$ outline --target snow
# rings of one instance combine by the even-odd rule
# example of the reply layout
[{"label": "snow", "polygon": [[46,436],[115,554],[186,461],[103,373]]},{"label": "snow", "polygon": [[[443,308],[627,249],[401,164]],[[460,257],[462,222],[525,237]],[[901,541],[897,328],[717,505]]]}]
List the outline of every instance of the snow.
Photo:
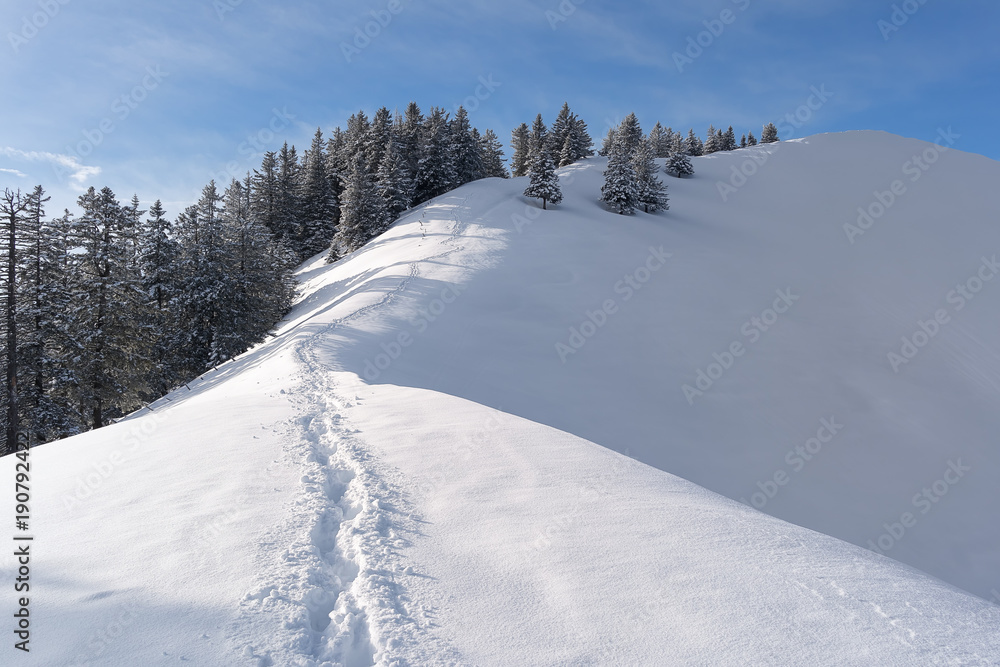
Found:
[{"label": "snow", "polygon": [[[670,186],[671,211],[622,218],[598,203],[604,159],[596,158],[559,170],[564,203],[546,212],[522,195],[527,178],[475,182],[408,212],[390,231],[334,266],[318,257],[300,269],[303,297],[272,339],[116,425],[33,450],[31,650],[18,664],[404,665],[527,664],[1000,664],[1000,608],[986,600],[1000,584],[1000,533],[994,528],[1000,455],[992,445],[998,424],[1000,283],[988,282],[959,310],[948,293],[983,271],[1000,245],[997,163],[954,150],[940,151],[915,182],[905,170],[933,144],[873,132],[826,135],[693,159],[695,177],[662,179]],[[907,188],[852,244],[843,229],[898,178]],[[941,310],[948,316],[911,360],[894,371],[888,356]],[[753,155],[762,164],[724,200],[717,187]],[[701,395],[684,394],[700,370],[718,375]],[[887,558],[860,547],[887,535]],[[1,575],[11,582],[16,563],[5,555]],[[740,330],[763,317],[756,339]],[[730,368],[709,371],[717,354]],[[9,480],[14,459],[0,462]]]}]

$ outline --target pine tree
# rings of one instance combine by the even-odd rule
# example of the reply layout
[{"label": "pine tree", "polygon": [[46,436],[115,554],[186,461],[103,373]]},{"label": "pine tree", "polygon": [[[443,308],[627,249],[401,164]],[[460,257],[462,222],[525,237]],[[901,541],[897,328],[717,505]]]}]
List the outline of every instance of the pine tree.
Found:
[{"label": "pine tree", "polygon": [[763,129],[760,142],[764,144],[773,143],[779,141],[777,129],[773,123],[768,123]]},{"label": "pine tree", "polygon": [[571,136],[566,136],[563,146],[560,152],[559,167],[564,167],[574,163],[573,141]]},{"label": "pine tree", "polygon": [[747,143],[747,138],[745,133],[741,135],[740,146],[740,148],[746,148],[748,144]]},{"label": "pine tree", "polygon": [[480,139],[479,144],[480,159],[483,165],[484,177],[510,178],[504,163],[504,155],[501,143],[495,133],[491,129],[487,129]]},{"label": "pine tree", "polygon": [[547,127],[543,120],[542,115],[538,114],[531,127],[529,138],[529,160],[532,169],[534,166],[534,162],[541,153],[549,153],[548,136],[549,132]]},{"label": "pine tree", "polygon": [[685,140],[681,133],[676,132],[672,134],[670,149],[670,153],[672,154],[676,152],[686,152],[685,145]]},{"label": "pine tree", "polygon": [[565,102],[552,125],[548,134],[548,151],[551,156],[556,156],[560,153],[571,130],[571,123],[572,115],[567,101]]},{"label": "pine tree", "polygon": [[75,287],[73,296],[74,342],[80,349],[75,363],[80,384],[76,389],[83,420],[95,429],[104,426],[106,420],[136,407],[147,390],[145,382],[153,365],[149,357],[151,350],[152,326],[145,314],[145,305],[139,277],[131,268],[128,260],[126,214],[112,191],[106,187],[98,192],[92,187],[78,199],[84,214],[75,221],[73,242],[78,246],[73,261]]},{"label": "pine tree", "polygon": [[406,109],[403,121],[397,130],[401,144],[401,154],[407,162],[407,172],[412,182],[415,180],[421,155],[422,137],[424,118],[418,105],[414,102],[410,102]]},{"label": "pine tree", "polygon": [[602,188],[602,200],[618,213],[624,215],[629,215],[633,214],[638,203],[638,195],[636,177],[631,158],[627,145],[621,138],[616,138],[609,150],[609,157],[608,166],[604,173],[605,182]]},{"label": "pine tree", "polygon": [[213,180],[203,189],[201,198],[179,218],[177,227],[181,242],[181,250],[178,262],[178,290],[175,299],[179,320],[175,333],[182,339],[178,347],[185,375],[194,376],[230,358],[231,349],[229,331],[231,324],[231,308],[237,299],[237,289],[232,270],[236,263],[230,226],[224,216],[223,201]]},{"label": "pine tree", "polygon": [[646,213],[655,212],[668,209],[668,199],[665,186],[656,175],[658,168],[655,161],[652,143],[649,139],[643,139],[636,148],[632,161],[636,179],[636,195],[638,204],[642,205]]},{"label": "pine tree", "polygon": [[392,135],[392,116],[388,109],[383,106],[378,109],[372,119],[371,124],[363,140],[363,148],[366,168],[370,174],[376,173],[383,159],[385,147]]},{"label": "pine tree", "polygon": [[422,130],[422,143],[416,177],[414,203],[421,203],[447,192],[454,187],[457,179],[454,155],[450,138],[450,126],[446,112],[442,108],[432,107]]},{"label": "pine tree", "polygon": [[703,151],[705,155],[708,155],[718,151],[721,149],[718,142],[717,132],[713,125],[710,125],[706,134]]},{"label": "pine tree", "polygon": [[757,139],[751,131],[749,131],[747,137],[747,146],[754,146],[758,145]]},{"label": "pine tree", "polygon": [[611,128],[608,132],[603,140],[601,149],[597,153],[602,157],[609,157],[617,140],[617,128]]},{"label": "pine tree", "polygon": [[382,162],[379,167],[376,177],[377,185],[377,191],[384,201],[387,215],[390,221],[396,220],[402,212],[410,207],[410,194],[412,187],[409,177],[406,171],[406,163],[397,147],[396,142],[390,139],[386,145]]},{"label": "pine tree", "polygon": [[704,147],[699,137],[698,138],[692,127],[689,131],[684,147],[686,153],[690,156],[700,156],[704,154]]},{"label": "pine tree", "polygon": [[139,207],[140,201],[135,193],[129,205],[123,208],[123,227],[122,234],[126,257],[126,263],[130,270],[137,270],[139,251],[138,247],[139,243],[138,238],[139,232],[142,225],[142,216],[147,212]]},{"label": "pine tree", "polygon": [[[331,246],[328,261],[332,262],[360,248],[369,240],[383,231],[387,216],[384,200],[380,197],[370,176],[366,171],[362,160],[357,158],[352,168],[343,197],[341,209],[341,220]],[[435,115],[432,109],[431,118]]]},{"label": "pine tree", "polygon": [[255,220],[251,213],[250,200],[250,181],[249,176],[242,182],[233,179],[223,196],[224,207],[220,215],[227,247],[225,257],[229,264],[226,268],[227,288],[233,296],[231,301],[222,305],[218,314],[212,352],[214,360],[224,360],[236,356],[253,344],[263,341],[272,323],[276,321],[287,311],[293,297],[290,281],[291,266],[267,229]]},{"label": "pine tree", "polygon": [[69,400],[72,377],[68,370],[71,350],[67,328],[73,324],[69,317],[72,295],[68,287],[67,262],[73,250],[67,239],[71,225],[68,214],[51,222],[44,219],[44,204],[48,199],[39,185],[29,196],[28,232],[20,262],[24,279],[20,296],[23,332],[19,354],[22,373],[18,383],[22,393],[19,403],[22,427],[32,445],[67,437],[80,431],[80,422]]},{"label": "pine tree", "polygon": [[671,137],[668,130],[664,130],[661,124],[657,122],[649,133],[648,138],[653,150],[655,157],[660,158],[665,158],[669,156],[669,148]]},{"label": "pine tree", "polygon": [[547,209],[547,203],[558,204],[563,200],[558,177],[555,173],[555,166],[551,157],[547,150],[541,150],[535,155],[530,174],[530,182],[524,192],[524,196],[543,199],[543,209]]},{"label": "pine tree", "polygon": [[459,106],[454,117],[451,121],[449,130],[450,150],[454,160],[455,170],[455,180],[453,188],[482,178],[484,169],[480,157],[478,141],[474,134],[466,111],[463,106]]},{"label": "pine tree", "polygon": [[593,140],[589,134],[586,122],[573,114],[570,121],[570,129],[569,133],[572,143],[572,153],[574,162],[593,156]]},{"label": "pine tree", "polygon": [[737,146],[734,130],[731,124],[723,135],[723,150],[728,151],[736,150]]},{"label": "pine tree", "polygon": [[6,355],[5,354],[6,380],[5,402],[6,406],[5,433],[5,453],[12,453],[17,450],[20,428],[19,393],[17,380],[19,363],[18,354],[18,299],[17,288],[20,278],[17,263],[17,250],[18,238],[25,220],[29,205],[28,199],[18,190],[5,189],[0,206],[3,226],[2,249],[6,253],[5,299]]},{"label": "pine tree", "polygon": [[279,178],[277,158],[275,151],[267,151],[264,155],[260,169],[254,171],[251,203],[255,217],[271,231],[278,238],[285,238],[286,230],[281,223],[278,208],[280,199],[279,188]]},{"label": "pine tree", "polygon": [[[335,201],[339,202],[344,186],[349,161],[347,157],[346,140],[346,134],[339,126],[334,128],[326,146],[326,173]],[[335,225],[339,218],[339,205],[335,210]]]},{"label": "pine tree", "polygon": [[139,233],[140,251],[139,264],[143,282],[143,290],[156,310],[163,311],[172,296],[172,287],[171,272],[178,253],[177,243],[172,236],[172,225],[167,217],[160,200],[156,200],[149,210],[149,214]]},{"label": "pine tree", "polygon": [[629,156],[633,156],[645,137],[638,120],[634,113],[631,113],[623,119],[616,133],[619,141],[621,142],[623,148]]},{"label": "pine tree", "polygon": [[511,162],[511,173],[513,177],[519,177],[527,175],[531,164],[529,159],[530,147],[529,129],[526,123],[522,123],[512,131],[511,146],[513,152]]},{"label": "pine tree", "polygon": [[302,239],[300,219],[301,204],[299,196],[299,175],[300,167],[295,146],[290,147],[286,141],[278,153],[277,196],[275,207],[275,234],[279,237],[285,239],[289,245],[302,259],[306,257],[302,243]]},{"label": "pine tree", "polygon": [[369,147],[371,140],[371,125],[366,115],[362,110],[348,117],[347,128],[344,135],[345,145],[344,163],[345,169],[349,169],[356,157],[360,156],[366,166],[369,162],[370,152]]},{"label": "pine tree", "polygon": [[687,154],[681,151],[676,151],[667,160],[665,171],[677,177],[682,177],[692,175],[694,171],[691,160]]},{"label": "pine tree", "polygon": [[146,308],[155,330],[152,357],[154,364],[150,386],[152,393],[157,396],[166,393],[177,379],[177,364],[173,348],[168,344],[171,340],[170,329],[176,325],[171,307],[176,291],[176,264],[180,249],[172,234],[172,224],[167,217],[159,199],[149,208],[148,215],[141,228],[139,236],[141,286],[146,298]]},{"label": "pine tree", "polygon": [[[329,245],[335,230],[335,214],[336,202],[327,171],[327,162],[321,128],[317,128],[309,151],[305,154],[301,171],[297,198],[300,203],[299,214],[300,225],[295,240],[295,246],[303,260],[321,251]],[[378,155],[382,151],[372,151]]]}]

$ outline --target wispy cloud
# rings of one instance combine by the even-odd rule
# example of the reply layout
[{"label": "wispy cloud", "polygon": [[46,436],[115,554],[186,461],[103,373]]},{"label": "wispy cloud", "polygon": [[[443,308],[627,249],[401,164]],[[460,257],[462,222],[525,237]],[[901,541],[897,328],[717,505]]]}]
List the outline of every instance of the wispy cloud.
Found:
[{"label": "wispy cloud", "polygon": [[[12,158],[35,162],[46,162],[67,173],[76,186],[82,186],[86,180],[101,173],[101,167],[82,165],[76,156],[37,151],[25,151],[9,147],[3,147],[0,151],[0,155]],[[21,176],[25,175],[15,170],[2,169],[1,171],[15,172]]]},{"label": "wispy cloud", "polygon": [[24,178],[27,175],[18,170],[14,169],[0,168],[0,172],[5,173],[12,174],[18,177]]}]

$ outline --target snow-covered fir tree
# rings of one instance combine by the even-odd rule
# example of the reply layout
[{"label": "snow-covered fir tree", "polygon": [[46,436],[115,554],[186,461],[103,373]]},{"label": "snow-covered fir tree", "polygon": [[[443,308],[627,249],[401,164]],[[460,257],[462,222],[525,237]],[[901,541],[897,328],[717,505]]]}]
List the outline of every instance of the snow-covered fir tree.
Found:
[{"label": "snow-covered fir tree", "polygon": [[638,203],[638,191],[635,172],[632,161],[632,157],[625,141],[617,137],[609,149],[608,166],[604,173],[604,182],[601,200],[618,213],[625,215],[633,214]]},{"label": "snow-covered fir tree", "polygon": [[479,147],[480,159],[483,166],[483,177],[509,178],[510,176],[504,163],[504,155],[502,145],[498,137],[491,129],[487,129],[483,135],[479,138]]},{"label": "snow-covered fir tree", "polygon": [[704,154],[704,147],[702,142],[691,127],[683,147],[688,156],[700,156]]},{"label": "snow-covered fir tree", "polygon": [[598,153],[601,157],[608,157],[611,153],[617,137],[617,127],[609,129],[602,142],[602,146]]},{"label": "snow-covered fir tree", "polygon": [[750,130],[747,135],[747,146],[754,146],[758,145],[757,139]]},{"label": "snow-covered fir tree", "polygon": [[562,148],[559,153],[559,161],[558,166],[561,167],[567,166],[571,164],[575,161],[574,157],[573,142],[572,137],[567,135],[564,141]]},{"label": "snow-covered fir tree", "polygon": [[511,175],[514,177],[526,176],[530,168],[530,133],[527,123],[522,123],[512,131],[511,144],[512,153],[511,164]]},{"label": "snow-covered fir tree", "polygon": [[765,144],[768,143],[773,143],[778,141],[778,134],[776,126],[772,123],[768,123],[763,128],[760,142]]},{"label": "snow-covered fir tree", "polygon": [[688,155],[681,151],[677,151],[668,156],[666,164],[665,171],[677,177],[682,177],[692,175],[694,171],[692,163]]},{"label": "snow-covered fir tree", "polygon": [[[360,248],[369,240],[383,231],[386,225],[388,217],[385,201],[379,194],[373,180],[365,168],[363,157],[357,156],[348,177],[341,204],[341,218],[328,255],[328,261],[332,262]],[[438,117],[443,119],[443,113]],[[434,116],[434,109],[430,115]]]},{"label": "snow-covered fir tree", "polygon": [[452,187],[456,187],[482,178],[484,169],[480,156],[478,140],[473,131],[466,111],[463,106],[459,106],[450,124],[449,136],[450,140],[449,149],[454,159],[455,180]]},{"label": "snow-covered fir tree", "polygon": [[708,155],[721,150],[719,143],[717,132],[713,125],[710,125],[706,134],[706,138],[704,142],[703,151],[705,155]]},{"label": "snow-covered fir tree", "polygon": [[432,107],[424,122],[421,134],[422,142],[416,176],[414,201],[418,203],[431,199],[452,189],[457,179],[454,155],[451,147],[450,130],[447,113],[442,108]]},{"label": "snow-covered fir tree", "polygon": [[406,162],[398,149],[395,141],[391,139],[387,141],[383,158],[376,175],[377,187],[378,194],[383,198],[388,219],[395,220],[401,213],[409,208],[411,204],[410,194],[412,190],[412,185],[407,171]]},{"label": "snow-covered fir tree", "polygon": [[[334,233],[337,204],[328,174],[324,140],[321,129],[317,128],[310,149],[305,153],[299,179],[298,198],[300,203],[299,216],[299,225],[295,241],[296,247],[303,259],[319,252],[328,246]],[[251,191],[247,188],[247,196],[251,197]]]},{"label": "snow-covered fir tree", "polygon": [[635,113],[629,113],[621,122],[616,133],[617,139],[622,145],[624,149],[629,155],[633,155],[645,138],[644,134]]},{"label": "snow-covered fir tree", "polygon": [[637,204],[642,205],[645,212],[650,213],[669,209],[666,187],[656,175],[659,169],[656,164],[652,144],[648,138],[644,138],[636,148],[632,161],[636,180],[636,190]]},{"label": "snow-covered fir tree", "polygon": [[547,203],[558,204],[563,200],[558,177],[555,173],[555,167],[552,158],[547,150],[540,150],[534,157],[530,173],[530,182],[524,192],[524,196],[542,199],[543,209],[547,208]]},{"label": "snow-covered fir tree", "polygon": [[732,126],[730,125],[723,136],[723,146],[722,150],[729,151],[735,150],[738,146],[736,140],[734,131]]},{"label": "snow-covered fir tree", "polygon": [[285,239],[297,254],[303,259],[307,256],[302,250],[299,217],[301,211],[298,184],[300,167],[296,149],[285,142],[277,156],[277,182],[275,208],[275,232],[278,237]]},{"label": "snow-covered fir tree", "polygon": [[589,133],[587,123],[581,118],[571,114],[569,136],[572,143],[572,153],[574,162],[593,156],[593,140]]},{"label": "snow-covered fir tree", "polygon": [[71,312],[73,319],[72,344],[77,347],[72,367],[75,383],[75,399],[80,407],[80,419],[90,427],[99,428],[112,418],[136,407],[147,388],[145,382],[152,364],[150,359],[152,326],[145,314],[145,305],[139,277],[129,266],[125,225],[126,214],[112,191],[106,187],[98,191],[91,187],[77,200],[84,213],[74,221],[72,241],[76,247],[71,268],[73,297]]},{"label": "snow-covered fir tree", "polygon": [[533,122],[529,135],[529,158],[530,168],[533,168],[535,160],[540,153],[549,153],[548,136],[549,132],[541,114],[538,114]]},{"label": "snow-covered fir tree", "polygon": [[553,157],[557,157],[561,152],[567,137],[571,130],[572,114],[569,107],[568,102],[565,102],[552,125],[548,134],[548,151]]},{"label": "snow-covered fir tree", "polygon": [[656,122],[647,137],[653,150],[654,156],[658,158],[667,157],[669,153],[668,144],[670,138],[660,122]]},{"label": "snow-covered fir tree", "polygon": [[263,224],[278,238],[285,238],[286,229],[281,223],[278,208],[280,200],[279,187],[279,176],[277,158],[275,151],[266,151],[259,169],[254,170],[251,202],[254,214],[259,221]]}]

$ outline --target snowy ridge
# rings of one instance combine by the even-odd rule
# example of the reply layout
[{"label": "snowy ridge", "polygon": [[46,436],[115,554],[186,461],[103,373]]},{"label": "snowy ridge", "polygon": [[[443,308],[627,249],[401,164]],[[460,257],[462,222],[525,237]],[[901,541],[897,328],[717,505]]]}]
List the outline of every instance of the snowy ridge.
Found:
[{"label": "snowy ridge", "polygon": [[[765,508],[811,527],[878,537],[869,527],[896,520],[915,490],[937,478],[948,458],[961,458],[973,469],[889,552],[976,584],[990,581],[995,535],[984,527],[997,500],[988,434],[995,418],[995,314],[987,291],[901,374],[880,366],[888,349],[968,270],[964,262],[1000,238],[989,218],[993,210],[967,183],[993,178],[995,163],[954,153],[855,246],[844,240],[842,223],[924,143],[873,133],[851,133],[756,149],[768,164],[735,195],[740,205],[720,201],[716,186],[749,152],[695,159],[696,177],[670,184],[671,212],[625,218],[607,212],[596,202],[604,161],[595,158],[559,171],[565,201],[546,213],[521,197],[526,179],[475,182],[409,212],[379,239],[331,266],[317,258],[301,267],[302,298],[273,338],[139,414],[104,429],[40,447],[32,453],[37,489],[33,651],[25,665],[199,664],[316,667],[455,665],[1000,664],[1000,607],[898,562],[736,502],[832,414],[847,425]],[[803,297],[692,407],[679,388],[789,283]],[[618,300],[606,323],[564,364],[554,346],[610,297]],[[647,261],[652,247],[671,256],[627,301],[615,283]],[[963,206],[960,238],[939,234],[941,190]],[[836,192],[809,183],[846,164],[859,165]],[[966,398],[962,408],[940,397],[943,390]],[[0,575],[11,577],[16,564],[4,555]],[[927,264],[924,248],[933,247],[940,264]]]}]

